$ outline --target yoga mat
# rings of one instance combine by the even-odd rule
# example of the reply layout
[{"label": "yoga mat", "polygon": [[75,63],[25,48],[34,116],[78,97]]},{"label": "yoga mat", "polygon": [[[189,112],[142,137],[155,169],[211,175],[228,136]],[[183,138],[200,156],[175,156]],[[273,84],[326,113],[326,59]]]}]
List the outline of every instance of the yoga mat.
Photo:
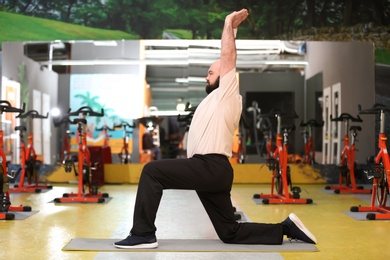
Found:
[{"label": "yoga mat", "polygon": [[94,260],[105,260],[109,259],[122,260],[136,260],[177,259],[185,259],[208,260],[226,260],[230,259],[243,260],[281,260],[285,259],[278,253],[270,252],[142,252],[136,251],[138,252],[99,252],[94,258]]},{"label": "yoga mat", "polygon": [[114,247],[113,243],[122,239],[104,239],[82,238],[73,238],[68,244],[64,246],[62,250],[67,251],[116,251],[120,252],[127,251],[167,252],[171,251],[176,252],[217,252],[221,251],[225,252],[262,252],[297,251],[319,251],[314,245],[298,241],[284,241],[282,245],[257,245],[235,244],[226,244],[219,240],[215,239],[158,239],[159,244],[158,248],[152,249],[121,249]]},{"label": "yoga mat", "polygon": [[256,204],[260,205],[264,204],[262,202],[263,199],[256,198],[252,198],[253,200]]},{"label": "yoga mat", "polygon": [[10,193],[15,194],[21,194],[25,193],[34,194],[39,194],[48,192],[52,190],[52,189],[41,188],[37,188],[41,190],[38,192],[33,191],[29,192],[23,191],[13,191]]},{"label": "yoga mat", "polygon": [[[355,195],[360,195],[367,196],[367,195],[371,196],[371,194],[367,193],[335,193],[335,190],[329,189],[325,189],[325,187],[322,191],[328,194],[342,195],[346,194]],[[372,189],[372,185],[370,184],[357,184],[357,186],[361,186],[366,190],[370,190]],[[328,186],[339,186],[339,184],[328,184],[330,185],[325,185]]]},{"label": "yoga mat", "polygon": [[[383,214],[379,212],[356,212],[344,211],[345,214],[351,217],[356,220],[361,221],[375,221],[382,220],[380,219],[370,220],[366,218],[367,214],[371,213],[378,214]],[[383,220],[387,220],[389,219],[381,219]]]},{"label": "yoga mat", "polygon": [[11,213],[15,215],[15,219],[13,220],[24,220],[38,212],[40,211],[34,210],[26,212],[18,211],[8,211],[8,213]]}]

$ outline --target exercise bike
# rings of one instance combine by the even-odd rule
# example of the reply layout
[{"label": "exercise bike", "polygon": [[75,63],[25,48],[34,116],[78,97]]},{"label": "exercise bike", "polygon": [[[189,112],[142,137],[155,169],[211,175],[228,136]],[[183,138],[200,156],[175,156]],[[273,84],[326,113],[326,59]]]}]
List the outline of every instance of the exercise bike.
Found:
[{"label": "exercise bike", "polygon": [[180,149],[178,153],[177,158],[185,158],[187,157],[186,153],[187,149],[187,143],[188,133],[192,120],[193,117],[197,107],[192,107],[189,101],[188,103],[187,101],[184,111],[189,113],[185,115],[179,114],[178,114],[177,118],[177,122],[179,122],[179,127],[184,127],[185,131],[183,137],[180,142],[179,145],[179,149]]},{"label": "exercise bike", "polygon": [[120,153],[118,154],[119,158],[121,164],[127,164],[131,163],[131,156],[129,152],[128,145],[129,147],[129,135],[134,131],[130,130],[127,130],[128,128],[133,129],[134,127],[134,125],[130,125],[130,124],[124,121],[123,120],[120,124],[116,125],[114,125],[114,130],[119,128],[122,129],[123,133],[123,144]]},{"label": "exercise bike", "polygon": [[[268,160],[272,157],[272,153],[274,149],[272,127],[272,123],[270,119],[276,115],[266,114],[262,114],[257,102],[253,100],[252,106],[247,109],[247,111],[252,113],[252,126],[254,138],[254,143],[256,150],[257,154],[262,157],[266,157],[266,160]],[[259,131],[262,134],[263,138],[260,142],[258,135]]]},{"label": "exercise bike", "polygon": [[[21,173],[19,183],[12,188],[10,188],[10,192],[32,192],[39,193],[43,189],[52,189],[52,185],[47,185],[39,184],[39,177],[38,173],[40,166],[43,163],[39,160],[37,160],[37,156],[33,144],[33,134],[30,132],[28,136],[27,148],[25,145],[24,138],[24,134],[27,130],[27,126],[21,125],[15,127],[15,131],[19,131],[20,140],[21,144],[20,151],[21,149],[20,163],[21,167],[18,172],[18,174]],[[48,112],[45,116],[40,114],[35,110],[31,110],[23,114],[20,114],[15,118],[28,119],[29,123],[29,128],[32,129],[32,119],[48,119]],[[25,185],[25,179],[27,178],[28,185]],[[35,184],[32,184],[33,180],[35,180]]]},{"label": "exercise bike", "polygon": [[323,127],[324,123],[324,121],[320,122],[318,122],[314,119],[312,119],[306,122],[302,121],[300,124],[300,127],[304,127],[305,129],[306,130],[302,131],[302,135],[304,140],[304,152],[303,163],[310,164],[312,165],[316,163],[315,160],[315,152],[313,140],[313,128],[316,128]]},{"label": "exercise bike", "polygon": [[271,158],[267,160],[269,170],[272,171],[271,188],[271,194],[253,194],[255,199],[261,198],[263,204],[310,204],[314,201],[311,199],[300,198],[301,189],[297,186],[292,186],[290,168],[288,165],[288,137],[290,132],[295,130],[295,125],[281,125],[282,118],[298,118],[295,112],[287,114],[277,109],[273,109],[267,116],[275,116],[277,120],[276,148],[272,154]]},{"label": "exercise bike", "polygon": [[262,158],[264,155],[264,150],[265,152],[265,156],[267,161],[271,159],[272,158],[274,149],[275,149],[273,141],[272,123],[270,119],[270,114],[266,114],[262,115],[261,113],[260,118],[261,120],[259,124],[259,129],[262,133],[263,135],[263,139],[260,150]]},{"label": "exercise bike", "polygon": [[[371,189],[366,189],[362,186],[357,186],[356,183],[355,168],[356,162],[355,164],[356,139],[358,132],[362,130],[360,126],[349,126],[349,122],[363,122],[359,115],[356,118],[351,115],[347,113],[343,113],[338,117],[333,119],[331,114],[330,116],[330,120],[336,122],[344,122],[345,126],[344,143],[344,147],[341,153],[341,160],[339,170],[339,185],[327,186],[324,188],[328,190],[334,190],[335,194],[344,193],[360,193],[367,194],[371,193]],[[348,131],[351,131],[351,142],[349,142],[349,138]]]},{"label": "exercise bike", "polygon": [[379,212],[377,213],[367,213],[366,218],[370,220],[379,220],[390,219],[390,206],[386,205],[388,194],[389,196],[390,180],[390,156],[389,156],[386,143],[387,139],[385,132],[385,117],[386,113],[390,114],[390,106],[386,106],[381,104],[375,104],[372,108],[363,110],[361,110],[361,106],[359,104],[359,114],[377,114],[380,118],[380,130],[378,138],[378,146],[379,150],[372,165],[370,170],[366,171],[368,179],[373,179],[372,193],[371,198],[371,206],[352,206],[350,209],[351,212]]},{"label": "exercise bike", "polygon": [[65,166],[65,172],[71,172],[72,168],[74,165],[71,153],[71,144],[70,139],[71,141],[71,136],[75,134],[75,133],[70,130],[69,131],[69,126],[70,122],[69,115],[67,114],[60,119],[54,120],[53,121],[55,127],[59,127],[63,125],[65,126],[66,131],[64,135],[63,140],[61,151],[60,160],[59,164]]},{"label": "exercise bike", "polygon": [[12,205],[10,200],[9,185],[9,179],[16,176],[8,173],[8,167],[4,150],[3,122],[2,124],[3,113],[24,113],[25,109],[25,103],[20,109],[12,106],[9,101],[5,100],[0,100],[0,157],[1,161],[0,166],[0,175],[3,177],[0,177],[0,192],[1,196],[0,207],[0,220],[11,220],[15,219],[15,215],[11,212],[21,211],[25,212],[29,212],[33,209],[29,206],[21,206],[23,205],[16,206]]},{"label": "exercise bike", "polygon": [[107,193],[99,193],[98,190],[99,184],[92,182],[92,172],[95,168],[91,164],[90,155],[87,145],[87,123],[86,116],[104,117],[104,111],[102,108],[100,113],[94,111],[88,106],[84,106],[73,112],[69,112],[69,116],[78,116],[80,117],[73,120],[70,120],[70,124],[77,124],[78,146],[78,154],[77,159],[78,165],[76,173],[76,176],[78,176],[78,193],[65,193],[62,198],[55,198],[53,202],[60,203],[70,203],[74,202],[76,203],[80,202],[93,203],[101,203],[105,202],[105,198],[109,198]]},{"label": "exercise bike", "polygon": [[108,127],[107,125],[103,125],[101,128],[95,127],[95,130],[98,131],[102,131],[104,137],[103,146],[105,146],[105,147],[109,146],[109,139],[111,136],[110,134],[109,136],[109,131],[115,131],[115,127],[113,128]]}]

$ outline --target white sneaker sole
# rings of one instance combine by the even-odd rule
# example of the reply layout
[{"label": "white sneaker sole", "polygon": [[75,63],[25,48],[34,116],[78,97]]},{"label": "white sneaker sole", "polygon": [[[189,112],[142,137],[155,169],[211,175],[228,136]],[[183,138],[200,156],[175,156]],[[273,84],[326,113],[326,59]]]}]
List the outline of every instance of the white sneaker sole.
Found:
[{"label": "white sneaker sole", "polygon": [[303,232],[313,241],[317,244],[317,241],[315,237],[304,225],[301,221],[294,213],[290,213],[289,217],[298,228]]},{"label": "white sneaker sole", "polygon": [[150,249],[157,248],[158,246],[158,242],[154,242],[156,243],[150,243],[142,244],[131,246],[116,245],[115,242],[113,245],[118,248],[125,249]]}]

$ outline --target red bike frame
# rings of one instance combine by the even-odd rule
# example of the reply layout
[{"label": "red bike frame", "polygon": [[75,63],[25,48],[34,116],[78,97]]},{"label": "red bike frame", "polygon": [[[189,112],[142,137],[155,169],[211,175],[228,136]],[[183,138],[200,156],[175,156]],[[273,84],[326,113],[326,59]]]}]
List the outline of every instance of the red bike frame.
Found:
[{"label": "red bike frame", "polygon": [[[41,188],[26,186],[24,185],[26,176],[26,159],[27,161],[30,153],[31,155],[31,147],[29,148],[29,152],[27,153],[23,139],[24,137],[24,131],[27,129],[23,126],[19,126],[14,129],[20,131],[20,142],[21,140],[20,146],[21,156],[20,154],[21,175],[20,174],[19,184],[14,186],[14,188],[10,188],[10,192],[34,192],[38,193],[41,192]],[[33,151],[33,159],[34,161],[36,157],[34,149]],[[28,178],[28,183],[31,184],[31,177]],[[31,138],[29,135],[29,144],[30,142],[30,137],[32,140],[32,135]]]},{"label": "red bike frame", "polygon": [[243,135],[240,131],[237,135],[238,137],[238,146],[237,150],[236,159],[237,163],[241,164],[245,163],[245,159],[246,155],[245,150],[243,143]]},{"label": "red bike frame", "polygon": [[313,128],[316,127],[323,127],[324,123],[323,121],[320,123],[313,119],[312,119],[304,123],[303,120],[300,124],[301,127],[305,127],[305,129],[302,133],[304,140],[304,152],[303,163],[310,164],[315,164],[315,152],[313,140]]},{"label": "red bike frame", "polygon": [[268,133],[264,135],[264,139],[265,139],[267,155],[266,154],[266,159],[268,159],[272,158],[273,154],[272,149],[273,151],[273,145],[272,134],[271,130],[267,130]]},{"label": "red bike frame", "polygon": [[[265,117],[261,116],[260,129],[263,134],[263,144],[261,148],[261,156],[263,156],[263,149],[265,145],[266,151],[266,159],[267,161],[273,158],[273,151],[275,150],[273,141],[272,136],[273,136],[272,132],[272,128],[270,119],[267,117]],[[266,121],[268,125],[264,125],[263,122],[264,119]]]},{"label": "red bike frame", "polygon": [[[61,125],[65,125],[66,129],[66,131],[63,138],[63,142],[61,150],[60,159],[60,164],[64,165],[71,160],[71,142],[70,144],[71,136],[75,133],[73,132],[72,132],[68,129],[70,121],[68,115],[66,115],[60,119],[56,118],[53,118],[53,122],[55,127],[60,127]],[[71,110],[67,111],[70,112],[70,111]]]},{"label": "red bike frame", "polygon": [[7,165],[6,156],[4,152],[4,144],[2,124],[2,116],[4,112],[21,113],[25,112],[25,103],[21,109],[17,108],[11,106],[10,102],[5,100],[0,100],[0,156],[1,160],[0,169],[0,173],[2,176],[1,185],[0,190],[1,188],[1,203],[0,220],[13,220],[16,216],[12,213],[7,212],[10,211],[14,212],[18,211],[22,211],[27,212],[32,210],[30,206],[23,206],[21,205],[17,206],[13,206],[10,201],[9,184],[8,179],[15,176],[8,174],[8,169]]},{"label": "red bike frame", "polygon": [[[26,130],[26,126],[19,126],[14,129],[20,131],[21,151],[20,163],[21,165],[21,174],[19,184],[10,189],[10,192],[41,192],[42,189],[52,189],[52,185],[45,185],[39,184],[39,178],[38,174],[34,168],[36,165],[36,160],[37,156],[35,150],[33,146],[33,135],[31,132],[28,136],[27,148],[25,147],[24,138],[24,133]],[[30,120],[37,118],[43,119],[48,118],[48,114],[45,116],[40,115],[36,110],[31,110],[23,114],[21,114],[16,117],[21,118],[27,118]],[[31,171],[27,175],[27,179],[28,185],[25,187],[26,170]],[[35,180],[35,184],[32,184],[32,178],[36,179]],[[32,127],[31,121],[30,122],[30,127]]]},{"label": "red bike frame", "polygon": [[90,164],[91,163],[89,150],[87,146],[87,123],[86,116],[97,116],[101,117],[104,116],[104,111],[102,108],[101,113],[94,112],[90,107],[84,106],[75,112],[69,113],[69,116],[79,115],[79,117],[70,122],[73,124],[77,124],[77,130],[79,138],[78,153],[78,193],[65,193],[62,198],[56,198],[54,201],[57,203],[76,203],[80,202],[93,203],[103,203],[108,196],[107,193],[97,193],[97,187],[92,187],[90,179],[92,174],[91,171],[93,169]]},{"label": "red bike frame", "polygon": [[361,110],[359,105],[360,114],[380,114],[380,131],[378,141],[378,145],[379,151],[375,158],[375,163],[367,174],[369,179],[373,178],[372,194],[371,199],[371,206],[355,206],[351,207],[350,211],[355,212],[380,212],[378,213],[368,213],[366,217],[370,220],[385,219],[390,219],[390,207],[386,206],[387,198],[389,194],[390,180],[390,160],[386,144],[387,138],[385,132],[385,112],[390,113],[390,108],[380,104],[375,104],[373,108],[364,110]]},{"label": "red bike frame", "polygon": [[109,146],[109,139],[111,136],[109,135],[109,131],[111,131],[116,130],[111,128],[106,125],[104,125],[104,126],[100,128],[96,127],[95,130],[98,131],[102,131],[104,136],[103,145],[104,146],[106,147]]},{"label": "red bike frame", "polygon": [[61,161],[64,165],[65,163],[65,162],[71,159],[71,147],[70,142],[71,136],[73,133],[69,130],[67,130],[65,136],[64,134],[63,145],[61,155]]},{"label": "red bike frame", "polygon": [[133,132],[132,131],[128,131],[126,127],[133,128],[135,127],[126,122],[120,122],[122,123],[118,125],[114,125],[114,129],[118,128],[120,127],[123,131],[123,144],[120,153],[118,154],[119,158],[121,164],[127,164],[131,163],[131,157],[130,155],[128,145],[129,147],[129,134]]},{"label": "red bike frame", "polygon": [[[312,199],[299,198],[300,187],[291,187],[292,194],[290,193],[289,186],[292,186],[291,183],[290,173],[288,165],[288,136],[289,132],[294,130],[296,126],[289,126],[281,127],[281,120],[282,116],[296,118],[297,116],[296,114],[292,115],[287,115],[283,113],[279,112],[273,112],[277,119],[276,149],[273,154],[273,157],[270,161],[269,166],[272,171],[271,188],[271,194],[255,194],[254,198],[263,198],[263,204],[310,204],[313,202]],[[276,192],[275,194],[274,189]]]},{"label": "red bike frame", "polygon": [[[353,126],[349,127],[349,122],[363,122],[359,116],[355,117],[347,113],[343,113],[337,118],[332,118],[332,114],[330,117],[331,121],[343,121],[345,125],[344,142],[344,147],[341,153],[341,157],[339,179],[339,185],[327,186],[324,188],[332,190],[337,194],[342,193],[360,193],[367,194],[371,193],[371,189],[366,189],[362,186],[356,186],[355,165],[355,158],[356,144],[357,131],[361,131],[361,126]],[[349,137],[348,132],[351,131],[351,142],[349,142]]]}]

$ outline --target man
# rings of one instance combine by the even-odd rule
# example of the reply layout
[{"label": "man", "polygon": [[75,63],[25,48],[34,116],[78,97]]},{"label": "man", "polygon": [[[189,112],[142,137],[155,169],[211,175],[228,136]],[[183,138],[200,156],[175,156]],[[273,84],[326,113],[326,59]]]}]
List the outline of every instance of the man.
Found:
[{"label": "man", "polygon": [[150,150],[153,156],[153,160],[160,160],[161,158],[161,152],[160,147],[154,144],[153,137],[153,131],[149,130],[148,130],[143,134],[142,139],[142,148],[145,150]]},{"label": "man", "polygon": [[182,189],[195,190],[203,205],[220,239],[226,243],[249,244],[282,244],[284,235],[292,239],[296,239],[315,244],[317,239],[309,232],[296,215],[292,213],[284,222],[275,224],[249,223],[239,223],[235,220],[234,211],[230,197],[233,179],[233,170],[228,159],[232,154],[231,146],[235,131],[238,126],[242,108],[242,103],[236,76],[236,58],[237,58],[234,32],[249,15],[246,8],[230,14],[226,17],[221,41],[221,54],[220,59],[211,65],[206,78],[207,83],[206,90],[208,96],[198,105],[192,120],[188,136],[187,159],[171,159],[156,161],[146,164],[142,172],[138,188],[134,212],[133,226],[127,238],[113,244],[119,248],[156,248],[158,244],[155,234],[156,230],[154,223],[161,198],[164,189]]}]

